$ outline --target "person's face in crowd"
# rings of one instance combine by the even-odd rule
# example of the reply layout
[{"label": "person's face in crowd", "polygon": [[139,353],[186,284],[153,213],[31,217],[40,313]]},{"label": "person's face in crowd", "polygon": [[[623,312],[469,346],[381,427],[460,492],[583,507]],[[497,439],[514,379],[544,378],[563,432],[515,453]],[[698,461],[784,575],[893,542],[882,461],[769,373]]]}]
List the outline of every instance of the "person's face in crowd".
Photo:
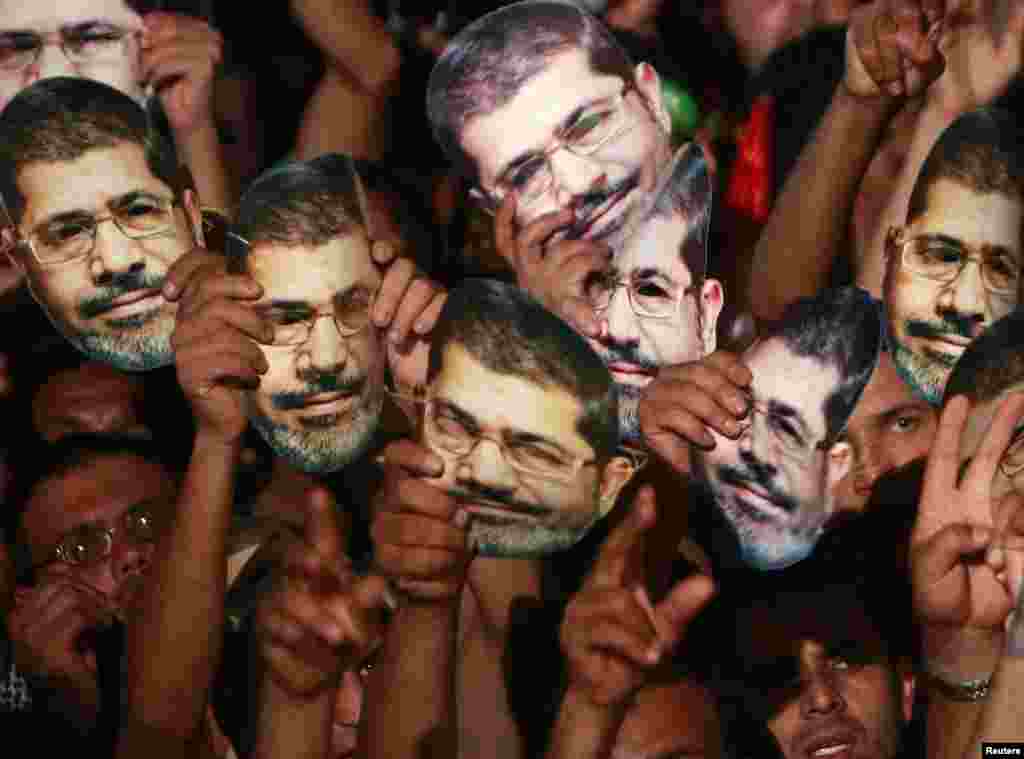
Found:
[{"label": "person's face in crowd", "polygon": [[713,757],[719,755],[720,725],[713,695],[705,688],[688,680],[682,679],[673,683],[647,685],[638,691],[618,731],[610,759],[668,759],[672,757]]},{"label": "person's face in crowd", "polygon": [[[999,408],[1009,394],[1024,392],[1024,379],[1009,386],[1001,393],[993,399],[973,404],[961,438],[960,454],[961,464],[974,457],[989,430]],[[1019,420],[1015,433],[993,477],[991,494],[992,502],[996,503],[1011,491],[1024,495],[1024,433],[1024,420]]]},{"label": "person's face in crowd", "polygon": [[938,412],[932,405],[915,397],[898,373],[889,354],[883,351],[868,384],[858,402],[842,436],[852,447],[853,468],[838,486],[837,505],[839,510],[858,512],[864,508],[878,479],[886,474],[928,454],[937,428]]},{"label": "person's face in crowd", "polygon": [[1022,252],[1021,239],[1024,205],[1017,199],[998,193],[979,194],[954,181],[940,178],[928,189],[926,210],[887,242],[887,273],[885,293],[897,367],[915,390],[928,401],[939,406],[947,377],[966,346],[994,321],[1009,313],[1017,305]]},{"label": "person's face in crowd", "polygon": [[834,508],[836,486],[850,469],[850,445],[839,441],[826,451],[821,447],[826,437],[825,402],[841,381],[837,368],[824,365],[812,357],[795,355],[780,338],[770,338],[749,348],[743,359],[753,374],[751,389],[753,403],[746,419],[747,425],[739,438],[733,441],[708,428],[716,443],[711,451],[694,450],[695,470],[709,488],[719,508],[736,533],[745,562],[760,569],[775,569],[798,561],[810,553]]},{"label": "person's face in crowd", "polygon": [[735,40],[740,57],[750,71],[758,69],[771,54],[789,41],[795,39],[811,29],[815,22],[815,0],[722,0],[722,14],[726,27]]},{"label": "person's face in crowd", "polygon": [[645,190],[654,186],[659,168],[670,160],[669,116],[661,101],[659,75],[646,63],[638,67],[634,82],[592,70],[586,50],[574,47],[552,57],[546,69],[525,83],[509,102],[490,113],[470,119],[459,136],[464,150],[476,163],[480,190],[494,205],[510,193],[516,195],[517,219],[522,226],[546,214],[570,207],[576,212],[571,226],[556,233],[551,242],[565,237],[610,241],[625,228],[629,211],[635,209]]},{"label": "person's face in crowd", "polygon": [[840,757],[844,759],[895,759],[900,748],[904,726],[911,716],[914,690],[913,676],[898,672],[881,636],[857,605],[842,607],[823,598],[813,605],[811,600],[801,609],[790,609],[787,617],[779,609],[763,607],[747,611],[750,635],[744,637],[738,654],[747,678],[746,687],[758,701],[758,710],[787,759],[806,759],[810,757]]},{"label": "person's face in crowd", "polygon": [[95,362],[87,362],[78,367],[58,372],[50,376],[35,394],[32,404],[33,425],[40,437],[48,442],[55,442],[67,436],[82,433],[112,433],[153,437],[140,418],[143,390],[141,377],[120,372],[106,364]]},{"label": "person's face in crowd", "polygon": [[386,352],[381,335],[369,319],[369,308],[382,279],[370,256],[369,240],[360,232],[336,238],[316,247],[292,246],[269,243],[256,245],[247,256],[252,276],[264,287],[264,295],[256,305],[257,311],[274,326],[278,336],[273,345],[261,345],[270,367],[258,390],[250,393],[250,419],[276,454],[306,472],[333,472],[357,460],[368,448],[377,429],[386,390]]},{"label": "person's face in crowd", "polygon": [[[154,543],[138,539],[142,528],[155,528],[170,516],[175,496],[175,485],[165,468],[128,453],[112,455],[103,454],[38,487],[27,505],[23,523],[33,565],[48,563],[40,572],[42,577],[66,577],[93,590],[114,610],[129,607],[140,587],[139,579],[150,567]],[[94,561],[85,565],[72,565],[54,558],[55,548],[64,541],[77,538],[81,544],[95,545],[98,540],[95,528],[113,530],[108,556],[97,555]]]},{"label": "person's face in crowd", "polygon": [[[143,371],[170,364],[174,360],[170,340],[174,328],[177,306],[164,300],[161,291],[166,274],[175,261],[201,240],[200,216],[195,195],[186,189],[181,202],[175,202],[174,191],[150,171],[141,146],[123,142],[112,148],[93,148],[74,161],[26,164],[15,179],[26,204],[17,234],[28,243],[11,254],[25,269],[30,290],[56,327],[74,346],[94,360],[106,362],[124,371]],[[143,225],[156,231],[134,240],[121,230]]]},{"label": "person's face in crowd", "polygon": [[433,382],[422,425],[422,442],[444,460],[445,469],[436,484],[456,497],[469,516],[469,544],[483,555],[528,556],[548,553],[572,546],[602,514],[609,509],[633,470],[625,459],[617,457],[606,463],[598,460],[592,447],[577,428],[584,410],[580,400],[557,386],[543,386],[516,376],[499,374],[480,363],[462,346],[453,341],[443,349],[441,369]]},{"label": "person's face in crowd", "polygon": [[723,303],[723,292],[718,280],[707,280],[695,286],[692,274],[681,256],[681,246],[688,233],[688,226],[681,214],[670,217],[655,216],[645,222],[616,255],[607,282],[594,284],[608,304],[599,311],[601,330],[598,338],[587,340],[609,367],[619,393],[620,429],[623,439],[631,441],[640,439],[640,428],[637,410],[641,394],[660,368],[697,360],[714,351],[717,322]]},{"label": "person's face in crowd", "polygon": [[[0,110],[23,89],[41,79],[59,76],[83,77],[100,81],[140,101],[145,94],[139,62],[142,19],[121,0],[45,0],[25,3],[20,0],[0,0]],[[44,43],[40,50],[37,43],[40,38]]]}]

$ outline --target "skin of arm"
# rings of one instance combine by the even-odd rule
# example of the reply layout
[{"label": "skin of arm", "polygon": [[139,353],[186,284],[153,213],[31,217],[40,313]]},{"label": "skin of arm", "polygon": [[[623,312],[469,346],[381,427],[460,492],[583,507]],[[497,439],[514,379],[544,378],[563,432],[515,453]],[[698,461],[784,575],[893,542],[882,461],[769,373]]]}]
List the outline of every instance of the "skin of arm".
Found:
[{"label": "skin of arm", "polygon": [[132,729],[144,727],[168,740],[179,739],[187,744],[201,728],[208,701],[208,692],[219,658],[222,636],[226,574],[227,533],[230,523],[234,471],[241,444],[200,428],[172,527],[158,545],[150,578],[151,584],[129,626],[127,644],[129,721],[119,740],[117,757],[134,756]]},{"label": "skin of arm", "polygon": [[367,0],[291,0],[291,10],[310,38],[324,54],[326,65],[325,73],[305,109],[296,140],[296,155],[303,160],[328,152],[344,152],[360,158],[379,159],[384,156],[388,144],[387,100],[397,89],[401,64],[401,54],[384,22],[372,14]]},{"label": "skin of arm", "polygon": [[360,737],[364,756],[371,759],[449,759],[458,755],[454,712],[455,698],[455,656],[457,637],[459,603],[454,600],[440,602],[406,602],[396,613],[385,635],[383,650],[367,683],[365,725]]},{"label": "skin of arm", "polygon": [[282,688],[271,677],[263,677],[260,689],[258,718],[260,726],[259,737],[252,755],[253,759],[275,759],[283,756],[292,759],[321,759],[327,755],[331,740],[333,719],[333,691],[328,690],[306,700],[299,700]]},{"label": "skin of arm", "polygon": [[237,198],[237,191],[234,180],[229,175],[226,161],[212,111],[209,118],[186,134],[175,134],[174,138],[183,163],[188,166],[194,178],[197,190],[206,205],[221,211],[230,217]]},{"label": "skin of arm", "polygon": [[605,705],[596,704],[578,690],[570,689],[566,694],[553,730],[549,749],[545,759],[567,759],[571,757],[608,757],[628,709],[628,703]]},{"label": "skin of arm", "polygon": [[748,285],[748,294],[753,312],[758,321],[772,321],[780,317],[786,305],[800,297],[812,295],[826,286],[830,272],[843,244],[857,189],[896,106],[890,100],[879,102],[854,97],[841,82],[822,121],[788,177],[755,249],[751,272],[757,274]]}]

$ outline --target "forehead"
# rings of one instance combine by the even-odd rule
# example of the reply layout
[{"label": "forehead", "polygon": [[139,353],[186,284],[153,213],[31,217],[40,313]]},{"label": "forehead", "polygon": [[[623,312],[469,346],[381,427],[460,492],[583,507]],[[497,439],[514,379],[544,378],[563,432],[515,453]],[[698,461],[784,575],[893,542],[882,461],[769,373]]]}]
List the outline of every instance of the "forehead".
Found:
[{"label": "forehead", "polygon": [[911,225],[916,232],[940,232],[968,244],[978,245],[985,244],[1001,245],[1016,251],[1020,251],[1022,224],[1024,217],[1024,206],[1019,199],[1000,193],[978,193],[961,183],[943,177],[933,183],[928,191],[926,209]]},{"label": "forehead", "polygon": [[62,25],[91,20],[103,20],[123,24],[139,25],[141,19],[134,11],[130,10],[122,0],[42,0],[38,2],[25,2],[21,0],[0,0],[0,29],[25,29],[48,30]]},{"label": "forehead", "polygon": [[329,302],[335,294],[358,284],[376,287],[381,278],[371,259],[369,244],[362,232],[329,240],[320,246],[286,245],[271,243],[256,245],[249,254],[248,265],[253,276],[265,289],[265,299],[286,300],[311,303]]},{"label": "forehead", "polygon": [[740,611],[737,617],[737,626],[740,651],[745,658],[759,659],[798,654],[804,646],[812,643],[826,648],[846,641],[854,640],[863,644],[881,644],[881,636],[869,619],[861,603],[850,593],[841,592],[837,594],[800,594],[769,603],[760,603]]},{"label": "forehead", "polygon": [[22,166],[17,175],[17,186],[25,200],[24,223],[28,226],[56,214],[78,210],[100,210],[112,199],[140,190],[166,197],[172,196],[172,189],[155,176],[147,165],[143,149],[139,144],[122,142],[113,147],[91,149],[74,161],[46,163],[38,162]]},{"label": "forehead", "polygon": [[24,523],[29,542],[33,549],[44,548],[56,541],[59,536],[82,524],[98,522],[111,523],[131,507],[143,500],[170,496],[174,489],[173,481],[168,473],[160,466],[132,454],[103,454],[54,479],[45,482],[36,491],[26,507]]},{"label": "forehead", "polygon": [[693,274],[682,258],[682,244],[689,230],[689,225],[683,213],[676,213],[669,217],[658,216],[648,219],[626,243],[622,250],[615,257],[614,263],[620,274],[628,276],[647,269],[653,269],[676,284],[685,287],[693,283]]},{"label": "forehead", "polygon": [[490,113],[471,118],[463,128],[461,138],[464,149],[475,159],[482,181],[491,182],[506,165],[525,151],[543,149],[567,117],[577,108],[617,94],[623,83],[621,77],[595,73],[591,66],[588,53],[580,47],[573,47],[551,57],[546,67],[522,86],[511,100]]},{"label": "forehead", "polygon": [[435,380],[433,390],[435,397],[455,403],[464,411],[472,415],[478,424],[486,428],[509,429],[539,435],[556,442],[582,455],[594,452],[576,429],[583,409],[581,402],[561,387],[540,385],[521,377],[500,374],[487,368],[477,360],[460,344],[451,341],[443,350],[441,370]]},{"label": "forehead", "polygon": [[747,351],[744,358],[753,375],[752,390],[759,400],[785,403],[798,409],[809,424],[825,427],[823,403],[839,384],[840,378],[838,370],[834,366],[822,364],[813,357],[796,355],[781,339],[776,337],[758,343]]}]

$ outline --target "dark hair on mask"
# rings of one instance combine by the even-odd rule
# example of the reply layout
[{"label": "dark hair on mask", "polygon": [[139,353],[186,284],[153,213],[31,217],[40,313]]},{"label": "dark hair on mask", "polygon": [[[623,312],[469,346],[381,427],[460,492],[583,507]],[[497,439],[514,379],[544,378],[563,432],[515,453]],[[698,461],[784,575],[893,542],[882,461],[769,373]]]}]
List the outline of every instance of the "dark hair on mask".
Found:
[{"label": "dark hair on mask", "polygon": [[180,166],[173,143],[161,135],[143,108],[127,95],[103,83],[79,77],[55,77],[41,80],[19,92],[0,113],[0,193],[17,225],[20,221],[26,203],[16,183],[20,171],[29,165],[74,162],[92,150],[118,147],[122,144],[134,144],[143,149],[148,169],[180,198],[183,190],[191,187],[190,176]]},{"label": "dark hair on mask", "polygon": [[[337,238],[349,235],[360,223],[361,213],[357,191],[351,168],[351,160],[339,154],[327,154],[308,161],[288,160],[265,172],[253,182],[242,197],[230,235],[249,241],[250,247],[263,243],[276,243],[291,246],[318,246]],[[229,254],[235,246],[229,244]]]},{"label": "dark hair on mask", "polygon": [[707,268],[707,246],[713,202],[713,189],[707,160],[702,147],[696,143],[691,143],[684,154],[677,158],[672,174],[647,212],[645,220],[656,218],[671,218],[677,214],[686,219],[688,231],[681,247],[680,254],[696,285],[702,280]]},{"label": "dark hair on mask", "polygon": [[823,411],[826,421],[826,447],[834,443],[841,434],[876,366],[882,341],[882,311],[880,303],[859,287],[845,287],[826,290],[812,297],[802,298],[789,305],[778,322],[765,334],[764,339],[779,338],[796,356],[809,357],[826,367],[835,367],[840,377],[838,386],[825,400]]},{"label": "dark hair on mask", "polygon": [[966,395],[972,403],[983,403],[996,398],[1008,388],[1024,381],[1024,308],[1018,308],[992,324],[977,338],[968,345],[952,370],[946,385],[943,398],[944,404],[957,395]]},{"label": "dark hair on mask", "polygon": [[944,131],[922,165],[909,200],[906,220],[908,224],[925,212],[927,208],[929,190],[940,180],[952,181],[978,194],[997,193],[1024,201],[1024,164],[1021,145],[1024,138],[1013,114],[994,108],[983,108],[963,114]]},{"label": "dark hair on mask", "polygon": [[472,183],[479,181],[475,162],[461,146],[461,133],[471,119],[492,113],[511,101],[525,84],[544,70],[555,56],[575,48],[587,51],[591,68],[595,73],[619,76],[629,83],[633,77],[633,65],[627,54],[598,19],[570,3],[527,0],[506,6],[482,17],[460,31],[447,47],[435,65],[427,86],[427,112],[437,141],[459,171]]},{"label": "dark hair on mask", "polygon": [[594,450],[599,460],[607,460],[619,445],[619,422],[617,397],[610,373],[600,358],[581,336],[524,291],[513,285],[495,280],[471,278],[464,281],[449,293],[433,331],[430,349],[427,382],[432,382],[441,371],[446,347],[457,343],[489,371],[521,378],[541,386],[560,388],[579,400],[584,408],[576,428]]}]

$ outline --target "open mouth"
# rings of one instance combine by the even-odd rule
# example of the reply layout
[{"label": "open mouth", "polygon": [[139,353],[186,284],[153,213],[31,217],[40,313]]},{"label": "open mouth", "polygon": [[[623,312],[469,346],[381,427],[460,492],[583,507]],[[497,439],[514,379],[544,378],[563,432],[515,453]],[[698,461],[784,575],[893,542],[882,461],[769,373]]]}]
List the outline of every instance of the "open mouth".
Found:
[{"label": "open mouth", "polygon": [[831,731],[826,735],[820,735],[806,742],[805,746],[804,755],[818,759],[825,757],[832,759],[852,759],[858,739],[857,731],[844,730],[840,733]]},{"label": "open mouth", "polygon": [[355,390],[350,392],[340,392],[322,393],[310,396],[304,401],[301,408],[303,412],[308,412],[308,416],[325,416],[343,413],[351,406],[356,396]]},{"label": "open mouth", "polygon": [[607,366],[615,381],[624,384],[646,384],[653,380],[656,374],[655,370],[649,369],[637,364],[626,362],[611,362]]}]

